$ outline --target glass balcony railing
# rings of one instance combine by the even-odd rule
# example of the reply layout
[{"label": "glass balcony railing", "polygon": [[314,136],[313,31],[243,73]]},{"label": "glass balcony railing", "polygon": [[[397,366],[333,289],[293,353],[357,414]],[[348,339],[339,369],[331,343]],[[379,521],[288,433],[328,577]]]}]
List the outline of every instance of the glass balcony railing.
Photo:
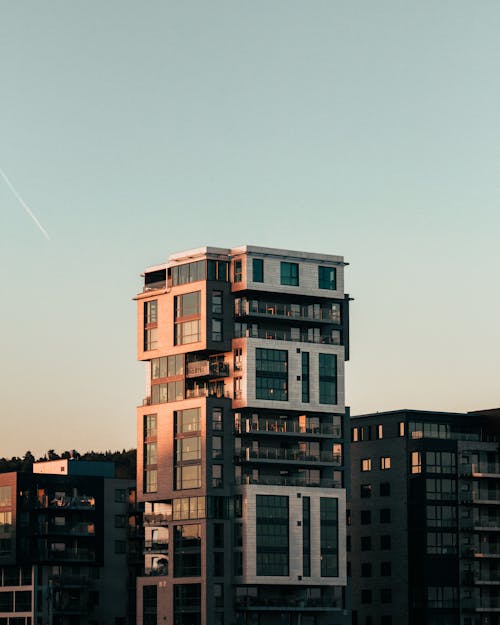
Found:
[{"label": "glass balcony railing", "polygon": [[315,333],[304,331],[294,333],[287,329],[267,328],[250,328],[239,331],[235,330],[235,338],[256,338],[272,340],[278,340],[309,343],[337,345],[341,345],[340,333],[336,331],[332,332],[331,336],[322,336]]},{"label": "glass balcony railing", "polygon": [[269,485],[303,487],[337,488],[342,488],[342,481],[328,478],[319,478],[321,479],[299,476],[285,476],[263,475],[259,475],[259,477],[255,477],[248,475],[243,475],[241,479],[241,484],[256,484]]},{"label": "glass balcony railing", "polygon": [[241,458],[248,460],[251,459],[276,461],[297,462],[317,462],[328,463],[337,466],[341,466],[342,462],[342,456],[328,451],[322,451],[315,453],[293,449],[271,448],[264,447],[257,450],[249,448],[241,448]]},{"label": "glass balcony railing", "polygon": [[235,317],[248,316],[257,316],[309,321],[323,321],[340,325],[341,321],[340,307],[337,303],[332,306],[290,304],[241,299],[235,302]]},{"label": "glass balcony railing", "polygon": [[341,438],[341,427],[330,424],[311,425],[283,419],[272,420],[260,419],[259,421],[245,422],[240,423],[235,426],[237,433],[243,434],[246,432],[255,432],[284,433],[307,434],[331,436],[333,438]]},{"label": "glass balcony railing", "polygon": [[163,553],[167,553],[169,549],[169,540],[146,540],[144,543],[144,551],[146,552]]},{"label": "glass balcony railing", "polygon": [[187,377],[200,377],[204,376],[225,377],[229,375],[229,366],[227,363],[213,362],[207,361],[201,361],[188,363],[186,373]]}]

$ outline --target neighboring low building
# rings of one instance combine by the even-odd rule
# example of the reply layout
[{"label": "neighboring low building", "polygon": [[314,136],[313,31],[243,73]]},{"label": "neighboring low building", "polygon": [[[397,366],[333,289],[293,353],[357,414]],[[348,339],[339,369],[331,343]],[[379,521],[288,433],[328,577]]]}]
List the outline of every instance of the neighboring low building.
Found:
[{"label": "neighboring low building", "polygon": [[136,567],[141,546],[140,521],[136,500],[135,480],[114,479],[114,464],[68,459],[33,464],[33,473],[15,472],[0,474],[0,625],[133,625],[135,621],[135,587]]},{"label": "neighboring low building", "polygon": [[466,414],[409,410],[392,411],[358,416],[351,418],[351,497],[349,514],[350,562],[352,579],[353,625],[500,625],[500,409]]}]

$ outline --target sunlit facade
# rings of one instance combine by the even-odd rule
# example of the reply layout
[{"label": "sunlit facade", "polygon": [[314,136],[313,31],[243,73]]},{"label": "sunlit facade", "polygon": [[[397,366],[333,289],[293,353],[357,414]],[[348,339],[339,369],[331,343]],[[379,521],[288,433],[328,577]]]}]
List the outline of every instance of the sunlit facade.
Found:
[{"label": "sunlit facade", "polygon": [[336,625],[348,622],[345,538],[346,476],[344,369],[349,343],[348,298],[344,293],[344,262],[342,257],[247,246],[234,249],[202,248],[170,256],[167,263],[145,270],[143,291],[138,296],[138,359],[146,363],[147,394],[138,410],[138,498],[145,503],[144,575],[138,581],[138,625],[155,625],[166,622],[178,625],[276,625]]}]

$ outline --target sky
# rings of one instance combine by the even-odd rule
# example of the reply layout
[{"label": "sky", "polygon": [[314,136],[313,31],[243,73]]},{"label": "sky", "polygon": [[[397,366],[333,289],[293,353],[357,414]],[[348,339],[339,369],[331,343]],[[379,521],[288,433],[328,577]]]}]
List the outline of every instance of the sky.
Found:
[{"label": "sky", "polygon": [[344,0],[195,0],[189,1],[65,0],[13,2],[0,0],[0,168],[47,233],[48,240],[4,179],[0,177],[0,277],[3,288],[0,324],[1,456],[41,455],[48,449],[106,450],[135,447],[135,409],[144,395],[144,366],[135,360],[136,336],[134,295],[141,289],[140,273],[175,252],[205,245],[228,247],[249,244],[343,255],[348,263],[345,288],[351,296],[351,359],[346,368],[347,400],[353,414],[403,408],[466,411],[500,406],[500,209],[499,205],[500,5],[497,0]]}]

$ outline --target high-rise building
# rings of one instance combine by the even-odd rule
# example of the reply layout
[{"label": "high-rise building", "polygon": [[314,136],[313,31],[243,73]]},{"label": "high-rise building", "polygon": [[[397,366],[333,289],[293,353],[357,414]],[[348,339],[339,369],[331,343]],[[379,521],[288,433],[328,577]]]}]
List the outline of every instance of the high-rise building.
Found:
[{"label": "high-rise building", "polygon": [[351,499],[349,503],[349,556],[352,578],[353,625],[500,625],[500,409],[466,414],[410,410],[402,410],[357,416],[351,419]]},{"label": "high-rise building", "polygon": [[135,625],[135,581],[138,563],[136,549],[140,550],[140,515],[135,502],[135,480],[114,478],[114,464],[106,462],[91,462],[73,459],[64,459],[33,464],[33,472],[12,472],[0,474],[0,625]]},{"label": "high-rise building", "polygon": [[343,257],[248,246],[232,249],[202,248],[169,256],[168,262],[145,270],[143,291],[138,296],[138,358],[147,364],[147,395],[138,411],[138,498],[145,503],[145,572],[138,582],[138,625],[209,625],[339,625],[350,620],[346,598],[345,508],[347,460],[343,434],[348,425],[344,400],[344,364],[348,356],[349,329],[348,298],[344,293],[344,264]]}]

